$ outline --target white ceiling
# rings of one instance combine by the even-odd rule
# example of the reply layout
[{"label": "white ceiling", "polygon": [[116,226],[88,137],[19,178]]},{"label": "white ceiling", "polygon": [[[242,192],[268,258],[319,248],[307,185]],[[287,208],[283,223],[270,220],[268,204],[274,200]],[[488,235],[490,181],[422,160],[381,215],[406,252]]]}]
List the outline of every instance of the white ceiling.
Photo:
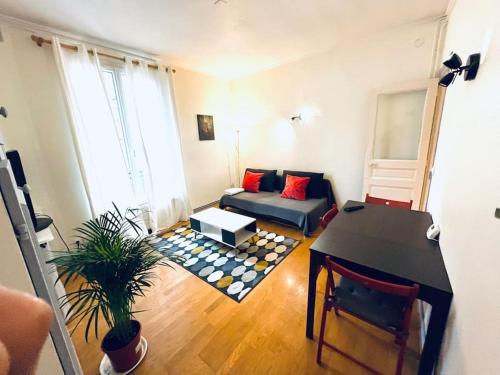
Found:
[{"label": "white ceiling", "polygon": [[308,54],[327,50],[346,38],[353,38],[424,18],[446,14],[447,0],[224,0],[215,5],[213,0],[0,0],[0,13],[90,37],[112,42],[161,56],[172,64],[228,78],[244,75],[272,67]]}]

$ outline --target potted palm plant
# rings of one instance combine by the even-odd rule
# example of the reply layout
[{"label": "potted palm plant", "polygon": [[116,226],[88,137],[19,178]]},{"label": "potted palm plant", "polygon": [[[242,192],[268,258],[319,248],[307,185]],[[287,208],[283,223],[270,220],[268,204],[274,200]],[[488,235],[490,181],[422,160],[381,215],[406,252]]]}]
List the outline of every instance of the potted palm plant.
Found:
[{"label": "potted palm plant", "polygon": [[68,323],[75,322],[72,332],[82,323],[86,324],[85,329],[85,339],[88,343],[89,332],[93,330],[98,339],[99,319],[103,319],[109,328],[101,343],[101,350],[107,355],[115,372],[126,372],[136,367],[143,357],[143,345],[141,345],[141,324],[133,318],[136,312],[133,308],[136,298],[145,294],[145,290],[152,286],[152,280],[155,276],[153,269],[158,266],[171,266],[166,262],[178,258],[173,255],[161,254],[152,242],[152,237],[144,234],[138,222],[136,211],[129,209],[122,214],[115,205],[113,210],[108,211],[94,219],[88,220],[76,229],[77,239],[75,247],[67,252],[54,252],[49,263],[55,264],[60,272],[59,278],[66,284],[79,285],[76,290],[67,293],[62,299],[62,305],[70,305],[66,315]]}]

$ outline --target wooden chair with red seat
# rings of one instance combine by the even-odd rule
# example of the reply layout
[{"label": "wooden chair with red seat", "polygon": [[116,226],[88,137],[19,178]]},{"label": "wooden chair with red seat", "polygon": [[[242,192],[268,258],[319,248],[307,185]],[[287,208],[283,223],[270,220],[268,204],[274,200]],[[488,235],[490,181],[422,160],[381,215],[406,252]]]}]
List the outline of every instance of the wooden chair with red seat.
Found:
[{"label": "wooden chair with red seat", "polygon": [[412,204],[413,204],[413,200],[408,201],[410,202],[392,200],[381,198],[371,196],[367,193],[365,198],[365,202],[368,203],[379,205],[386,205],[388,206],[411,210]]},{"label": "wooden chair with red seat", "polygon": [[332,208],[323,215],[320,219],[320,225],[322,229],[325,229],[328,225],[331,220],[337,215],[339,211],[336,205],[337,204],[333,204]]},{"label": "wooden chair with red seat", "polygon": [[[321,359],[323,344],[367,370],[376,374],[379,372],[345,352],[324,340],[327,312],[333,308],[338,316],[338,311],[342,311],[395,335],[395,344],[399,345],[399,352],[396,370],[396,374],[401,374],[409,331],[412,309],[415,300],[419,290],[419,285],[409,286],[385,282],[367,277],[352,271],[334,262],[327,256],[324,264],[327,270],[327,281],[317,353],[317,363],[321,365]],[[339,285],[335,286],[333,271],[342,276]]]}]

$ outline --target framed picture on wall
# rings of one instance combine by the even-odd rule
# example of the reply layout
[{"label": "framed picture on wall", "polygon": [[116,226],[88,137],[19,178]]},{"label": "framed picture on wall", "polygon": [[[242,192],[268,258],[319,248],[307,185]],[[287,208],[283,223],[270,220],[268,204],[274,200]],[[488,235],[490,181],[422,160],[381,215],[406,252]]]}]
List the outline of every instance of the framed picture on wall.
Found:
[{"label": "framed picture on wall", "polygon": [[199,139],[200,141],[209,140],[215,140],[214,128],[213,117],[212,115],[202,115],[198,114],[197,117],[198,127]]}]

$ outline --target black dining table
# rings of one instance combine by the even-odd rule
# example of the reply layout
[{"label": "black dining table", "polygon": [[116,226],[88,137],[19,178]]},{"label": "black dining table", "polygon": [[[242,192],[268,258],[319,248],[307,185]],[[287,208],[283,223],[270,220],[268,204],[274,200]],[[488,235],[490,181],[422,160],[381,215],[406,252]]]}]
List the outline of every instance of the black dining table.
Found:
[{"label": "black dining table", "polygon": [[407,284],[417,283],[420,287],[418,297],[432,306],[429,322],[427,327],[424,345],[421,353],[418,374],[432,374],[438,358],[452,299],[453,293],[438,242],[426,238],[426,231],[433,222],[431,216],[428,212],[413,211],[381,205],[376,205],[349,200],[344,207],[363,205],[363,209],[351,212],[340,211],[310,247],[310,258],[307,315],[306,336],[313,339],[316,292],[316,283],[319,272],[326,256],[342,265],[362,274],[385,281]]}]

